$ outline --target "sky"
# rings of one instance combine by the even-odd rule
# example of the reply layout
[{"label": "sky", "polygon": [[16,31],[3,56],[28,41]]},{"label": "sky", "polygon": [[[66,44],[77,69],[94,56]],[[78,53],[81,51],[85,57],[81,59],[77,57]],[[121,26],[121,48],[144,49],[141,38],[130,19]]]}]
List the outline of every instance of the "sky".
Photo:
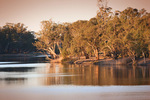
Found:
[{"label": "sky", "polygon": [[[93,17],[95,17],[98,9],[97,4],[97,0],[0,0],[0,26],[4,26],[7,23],[24,23],[27,27],[28,25],[28,30],[38,32],[40,29],[41,23],[39,22],[46,20],[52,19],[54,21],[58,23],[69,22],[74,22],[78,20],[88,20]],[[108,6],[109,6],[113,8],[113,10],[119,10],[121,11],[127,8],[127,7],[131,7],[140,9],[144,8],[149,12],[150,12],[150,8],[149,3],[150,5],[150,0],[108,0]]]}]

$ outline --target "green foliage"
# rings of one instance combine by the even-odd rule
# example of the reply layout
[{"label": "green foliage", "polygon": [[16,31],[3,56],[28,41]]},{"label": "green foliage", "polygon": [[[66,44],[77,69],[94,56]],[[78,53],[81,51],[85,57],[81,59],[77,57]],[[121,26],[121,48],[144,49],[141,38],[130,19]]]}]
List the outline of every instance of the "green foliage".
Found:
[{"label": "green foliage", "polygon": [[[68,33],[69,29],[68,31],[68,27],[67,23],[63,24],[57,24],[53,22],[51,21],[53,20],[48,20],[50,21],[43,21],[41,22],[42,26],[42,30],[38,33],[37,34],[37,39],[38,39],[34,45],[40,50],[46,51],[47,52],[53,56],[53,58],[57,58],[59,53],[61,55],[62,53],[62,49],[63,49],[62,47],[63,43],[64,39],[65,41],[67,40],[65,39],[64,38],[64,35]],[[64,49],[66,49],[65,46],[64,44]],[[66,38],[66,36],[65,37]]]},{"label": "green foliage", "polygon": [[[84,56],[87,58],[94,55],[98,60],[99,58],[99,54],[102,53],[116,59],[119,57],[131,57],[133,61],[137,58],[144,57],[149,54],[150,50],[150,14],[145,11],[147,10],[143,9],[139,10],[130,7],[122,11],[116,11],[115,13],[111,12],[112,8],[111,7],[107,7],[107,5],[101,4],[106,0],[99,0],[99,10],[96,17],[90,19],[89,21],[85,20],[80,20],[70,24],[57,24],[51,21],[43,21],[42,24],[42,30],[40,31],[38,41],[36,42],[36,46],[40,49],[46,50],[50,52],[51,54],[55,47],[53,46],[57,45],[60,51],[60,55],[66,58],[70,56],[76,56],[74,57]],[[61,44],[61,50],[59,46],[59,45]]]},{"label": "green foliage", "polygon": [[17,23],[19,24],[8,23],[0,29],[0,53],[27,53],[31,52],[35,50],[35,46],[34,48],[33,44],[35,40],[34,41],[34,36],[32,32],[26,30],[28,29],[23,25],[25,24]]}]

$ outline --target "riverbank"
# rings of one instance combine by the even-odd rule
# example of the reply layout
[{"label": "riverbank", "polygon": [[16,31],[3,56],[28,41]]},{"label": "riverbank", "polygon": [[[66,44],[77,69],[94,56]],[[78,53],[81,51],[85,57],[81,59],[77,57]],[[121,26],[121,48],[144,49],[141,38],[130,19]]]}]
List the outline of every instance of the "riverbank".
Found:
[{"label": "riverbank", "polygon": [[79,60],[75,61],[75,64],[79,64],[88,63],[92,63],[96,65],[110,65],[123,64],[127,64],[132,61],[131,60],[130,58],[116,59],[118,60],[111,59],[107,58],[109,59],[101,59],[99,60],[91,59]]},{"label": "riverbank", "polygon": [[46,59],[47,57],[48,56],[44,55],[37,53],[33,53],[35,54],[32,53],[30,54],[0,54],[0,61],[15,61],[28,62],[41,61],[49,61]]},{"label": "riverbank", "polygon": [[[95,60],[97,59],[94,57],[89,58],[91,59],[85,59],[85,57],[76,58],[72,57],[73,58],[68,58],[64,59],[61,57],[57,59],[50,59],[50,56],[48,60],[47,58],[49,56],[45,55],[44,55],[36,53],[34,54],[1,54],[0,57],[0,61],[28,61],[26,62],[30,61],[28,62],[39,61],[50,61],[52,63],[56,63],[71,64],[82,64],[86,65],[87,64],[102,65],[132,65],[132,61],[130,57],[116,59],[108,58],[103,58],[99,60]],[[146,58],[145,60],[142,58],[137,61],[137,65],[144,66],[150,66],[150,58]]]},{"label": "riverbank", "polygon": [[[80,60],[74,59],[69,59],[69,58],[63,61],[63,63],[78,64],[87,64],[102,65],[132,65],[132,61],[131,58],[127,57],[127,58],[113,59],[110,58],[97,60],[95,58],[87,59],[78,59]],[[148,58],[146,58],[144,62],[144,59],[140,59],[137,61],[137,65],[144,65],[149,66],[150,64],[150,59]]]},{"label": "riverbank", "polygon": [[[132,65],[132,61],[131,58],[127,57],[129,58],[125,58],[115,59],[117,60],[113,59],[101,60],[94,62],[94,64],[99,65]],[[140,58],[142,59],[137,60],[137,65],[143,66],[141,65],[146,66],[150,65],[150,59],[148,58],[147,57],[144,62],[144,59]]]}]

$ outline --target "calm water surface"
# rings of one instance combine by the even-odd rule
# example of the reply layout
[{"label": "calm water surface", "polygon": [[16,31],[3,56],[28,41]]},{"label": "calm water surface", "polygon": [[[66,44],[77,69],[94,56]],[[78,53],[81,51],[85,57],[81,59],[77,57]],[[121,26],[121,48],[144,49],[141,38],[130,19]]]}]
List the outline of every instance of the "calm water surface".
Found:
[{"label": "calm water surface", "polygon": [[[127,66],[108,66],[86,65],[65,65],[54,63],[55,64],[47,63],[31,63],[11,62],[0,62],[0,99],[6,100],[10,99],[10,98],[14,98],[14,100],[21,99],[30,100],[28,99],[35,100],[49,99],[60,100],[64,100],[62,99],[68,100],[72,99],[73,100],[104,100],[102,99],[109,100],[118,100],[122,99],[127,100],[125,99],[132,100],[139,98],[137,99],[144,100],[142,99],[150,100],[150,66],[141,66],[137,67]],[[28,98],[23,98],[26,94]],[[11,95],[9,97],[7,95]]]}]

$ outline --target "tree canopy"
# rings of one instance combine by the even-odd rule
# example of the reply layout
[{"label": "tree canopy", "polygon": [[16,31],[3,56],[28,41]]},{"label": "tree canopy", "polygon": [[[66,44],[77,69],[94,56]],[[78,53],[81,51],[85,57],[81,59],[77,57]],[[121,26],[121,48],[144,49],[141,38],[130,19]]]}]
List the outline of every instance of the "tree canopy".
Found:
[{"label": "tree canopy", "polygon": [[35,38],[33,33],[32,32],[27,30],[27,26],[26,28],[25,25],[20,23],[15,24],[11,23],[7,23],[7,24],[0,28],[0,53],[10,53],[8,54],[13,53],[27,53],[31,52],[35,50],[35,46],[34,48],[33,44],[35,40],[34,38]]},{"label": "tree canopy", "polygon": [[[144,9],[139,10],[135,8],[128,7],[128,8],[122,11],[118,11],[112,12],[112,8],[111,7],[107,7],[107,5],[102,4],[103,0],[99,0],[99,10],[97,13],[96,17],[92,18],[89,20],[79,20],[75,22],[71,23],[56,24],[56,23],[51,20],[42,22],[42,29],[38,34],[38,40],[35,44],[39,49],[48,51],[48,52],[54,56],[54,58],[59,55],[60,56],[67,57],[74,56],[78,57],[80,56],[84,56],[88,59],[91,55],[96,57],[96,59],[100,59],[98,55],[103,53],[103,56],[107,56],[111,57],[115,59],[123,57],[131,57],[134,63],[136,59],[136,58],[147,57],[148,57],[150,50],[150,13],[146,12],[146,10]],[[59,53],[56,53],[56,49],[58,49]]]}]

